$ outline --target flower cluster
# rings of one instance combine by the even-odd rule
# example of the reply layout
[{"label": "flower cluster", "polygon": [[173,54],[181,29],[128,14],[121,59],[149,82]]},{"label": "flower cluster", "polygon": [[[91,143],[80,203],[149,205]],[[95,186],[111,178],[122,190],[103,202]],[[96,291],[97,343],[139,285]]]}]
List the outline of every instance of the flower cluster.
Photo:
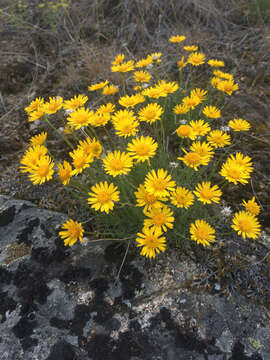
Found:
[{"label": "flower cluster", "polygon": [[[111,220],[111,230],[134,238],[142,256],[153,258],[166,249],[168,239],[190,239],[204,247],[212,245],[216,237],[212,216],[218,209],[222,215],[221,201],[223,193],[221,189],[229,183],[233,186],[243,186],[249,182],[253,169],[252,159],[239,151],[229,153],[234,139],[252,127],[247,120],[236,117],[227,121],[220,103],[214,101],[214,94],[221,92],[230,97],[239,88],[232,75],[218,69],[226,67],[222,60],[214,59],[207,60],[205,54],[199,51],[197,45],[182,45],[187,38],[183,35],[174,35],[169,40],[172,46],[177,46],[177,51],[184,51],[177,58],[179,82],[159,78],[159,71],[162,67],[162,53],[153,53],[137,61],[126,59],[124,54],[117,55],[112,61],[111,70],[123,83],[123,88],[105,80],[89,85],[88,90],[97,95],[96,106],[89,104],[88,96],[81,94],[66,100],[59,96],[46,99],[38,97],[25,108],[30,122],[39,120],[47,122],[62,138],[70,148],[68,155],[63,162],[55,162],[46,145],[47,133],[43,132],[31,138],[29,147],[21,160],[21,171],[28,174],[30,180],[36,185],[53,179],[55,174],[60,182],[71,189],[88,204],[89,210],[94,211],[104,224],[105,216]],[[260,225],[257,218],[260,208],[254,197],[247,201],[243,200],[244,210],[232,215],[231,228],[244,238],[256,239],[260,233]],[[210,75],[209,85],[184,90],[183,75],[202,66]],[[70,219],[63,226],[60,235],[66,245],[72,246],[77,240],[82,241],[84,232],[83,225]],[[57,129],[53,123],[56,115],[64,120],[64,129]]]}]

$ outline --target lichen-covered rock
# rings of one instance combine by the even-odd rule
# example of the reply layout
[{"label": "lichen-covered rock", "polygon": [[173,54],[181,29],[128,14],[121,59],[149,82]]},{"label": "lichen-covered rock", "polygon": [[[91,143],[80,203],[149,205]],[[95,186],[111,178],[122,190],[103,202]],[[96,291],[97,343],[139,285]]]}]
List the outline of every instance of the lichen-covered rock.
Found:
[{"label": "lichen-covered rock", "polygon": [[186,282],[197,269],[197,265],[184,255],[169,251],[161,256],[153,263],[147,262],[143,258],[129,254],[117,281],[116,277],[126,249],[122,246],[106,243],[93,243],[89,240],[82,244],[76,244],[71,248],[65,248],[57,233],[60,226],[66,219],[65,215],[40,209],[31,203],[1,196],[0,223],[0,346],[1,360],[134,360],[225,360],[270,359],[270,325],[269,312],[237,293],[229,300],[217,292],[212,294],[201,291],[193,292],[185,286]]}]

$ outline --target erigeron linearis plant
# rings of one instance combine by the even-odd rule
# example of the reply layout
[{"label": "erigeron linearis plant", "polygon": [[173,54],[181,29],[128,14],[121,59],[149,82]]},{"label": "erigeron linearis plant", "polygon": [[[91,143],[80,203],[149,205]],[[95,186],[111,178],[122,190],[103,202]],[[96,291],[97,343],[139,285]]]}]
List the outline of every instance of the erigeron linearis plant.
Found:
[{"label": "erigeron linearis plant", "polygon": [[[253,169],[252,158],[239,152],[232,153],[233,138],[241,137],[241,133],[250,130],[250,122],[240,118],[235,118],[227,123],[223,120],[222,105],[214,102],[222,100],[222,95],[230,96],[239,88],[232,75],[219,69],[225,66],[224,61],[213,59],[207,61],[196,45],[182,45],[186,39],[183,35],[170,37],[169,42],[176,47],[179,82],[159,79],[162,62],[162,53],[153,53],[138,61],[127,60],[124,54],[117,55],[112,62],[111,71],[118,73],[122,78],[122,89],[106,81],[93,84],[87,90],[100,93],[100,104],[93,109],[86,95],[80,94],[66,101],[59,97],[52,97],[47,102],[42,98],[34,99],[26,109],[30,123],[39,119],[48,123],[63,139],[69,148],[69,161],[56,162],[45,145],[47,133],[42,133],[31,138],[29,147],[21,161],[21,171],[27,174],[34,185],[39,185],[55,177],[73,190],[74,194],[96,214],[96,226],[104,230],[88,234],[81,223],[71,219],[66,222],[59,233],[65,244],[71,246],[86,235],[93,237],[94,233],[104,238],[122,240],[133,239],[141,250],[140,254],[149,258],[155,258],[156,254],[165,251],[168,241],[179,243],[191,240],[208,247],[216,240],[215,225],[222,209],[216,206],[221,203],[223,186],[231,183],[235,186],[242,186],[248,183]],[[256,239],[260,233],[260,225],[257,218],[260,208],[253,197],[242,202],[243,210],[233,214],[231,226],[241,237]],[[211,73],[209,83],[202,87],[184,89],[185,75],[202,66]],[[55,113],[61,114],[66,128],[61,132],[54,125]],[[133,91],[126,90],[132,79]]]}]

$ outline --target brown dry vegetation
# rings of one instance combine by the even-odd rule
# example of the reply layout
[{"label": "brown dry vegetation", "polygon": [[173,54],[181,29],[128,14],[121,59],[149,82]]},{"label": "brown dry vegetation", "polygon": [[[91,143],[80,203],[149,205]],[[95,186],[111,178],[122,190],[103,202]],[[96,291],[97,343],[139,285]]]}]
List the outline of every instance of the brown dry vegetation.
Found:
[{"label": "brown dry vegetation", "polygon": [[[122,52],[132,59],[138,58],[152,51],[162,51],[164,57],[163,68],[165,77],[174,78],[177,72],[174,64],[166,58],[175,49],[168,44],[168,38],[173,34],[186,34],[189,44],[199,44],[201,50],[208,56],[222,59],[226,62],[227,70],[234,74],[240,85],[240,90],[230,101],[230,107],[226,107],[228,120],[234,113],[252,122],[253,132],[248,135],[244,147],[248,146],[249,152],[256,163],[255,180],[254,188],[265,207],[265,219],[269,218],[269,190],[266,185],[269,181],[270,167],[268,159],[270,142],[269,113],[270,82],[269,78],[270,38],[269,12],[263,0],[176,0],[165,1],[157,0],[120,0],[85,0],[69,1],[69,9],[60,8],[55,14],[47,6],[39,8],[39,0],[2,0],[0,18],[0,120],[1,131],[0,146],[0,162],[2,177],[0,184],[0,192],[38,202],[42,206],[59,209],[54,200],[50,200],[46,186],[41,190],[33,190],[20,176],[17,171],[19,160],[29,138],[40,130],[29,124],[23,109],[35,96],[51,96],[60,95],[66,98],[78,93],[86,93],[88,85],[99,80],[108,79],[117,81],[110,72],[110,62],[117,53]],[[58,144],[57,139],[52,139],[53,144],[60,152],[62,144]]]}]

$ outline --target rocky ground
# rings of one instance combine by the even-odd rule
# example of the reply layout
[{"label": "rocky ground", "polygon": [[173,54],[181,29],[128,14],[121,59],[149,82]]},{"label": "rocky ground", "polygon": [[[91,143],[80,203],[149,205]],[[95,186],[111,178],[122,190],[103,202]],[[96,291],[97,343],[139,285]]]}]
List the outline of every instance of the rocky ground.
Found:
[{"label": "rocky ground", "polygon": [[0,351],[2,360],[58,360],[110,360],[114,359],[133,360],[192,360],[268,360],[270,356],[270,313],[268,309],[255,303],[247,296],[235,291],[229,299],[220,294],[221,284],[216,283],[213,292],[198,291],[187,286],[189,280],[202,272],[201,266],[185,255],[178,252],[170,251],[158,258],[156,262],[150,263],[130,252],[117,279],[117,275],[125,252],[123,248],[111,243],[92,243],[86,237],[83,245],[76,245],[72,248],[65,248],[62,241],[57,234],[57,229],[67,217],[62,214],[40,209],[32,203],[1,196],[0,231],[0,300]]}]

